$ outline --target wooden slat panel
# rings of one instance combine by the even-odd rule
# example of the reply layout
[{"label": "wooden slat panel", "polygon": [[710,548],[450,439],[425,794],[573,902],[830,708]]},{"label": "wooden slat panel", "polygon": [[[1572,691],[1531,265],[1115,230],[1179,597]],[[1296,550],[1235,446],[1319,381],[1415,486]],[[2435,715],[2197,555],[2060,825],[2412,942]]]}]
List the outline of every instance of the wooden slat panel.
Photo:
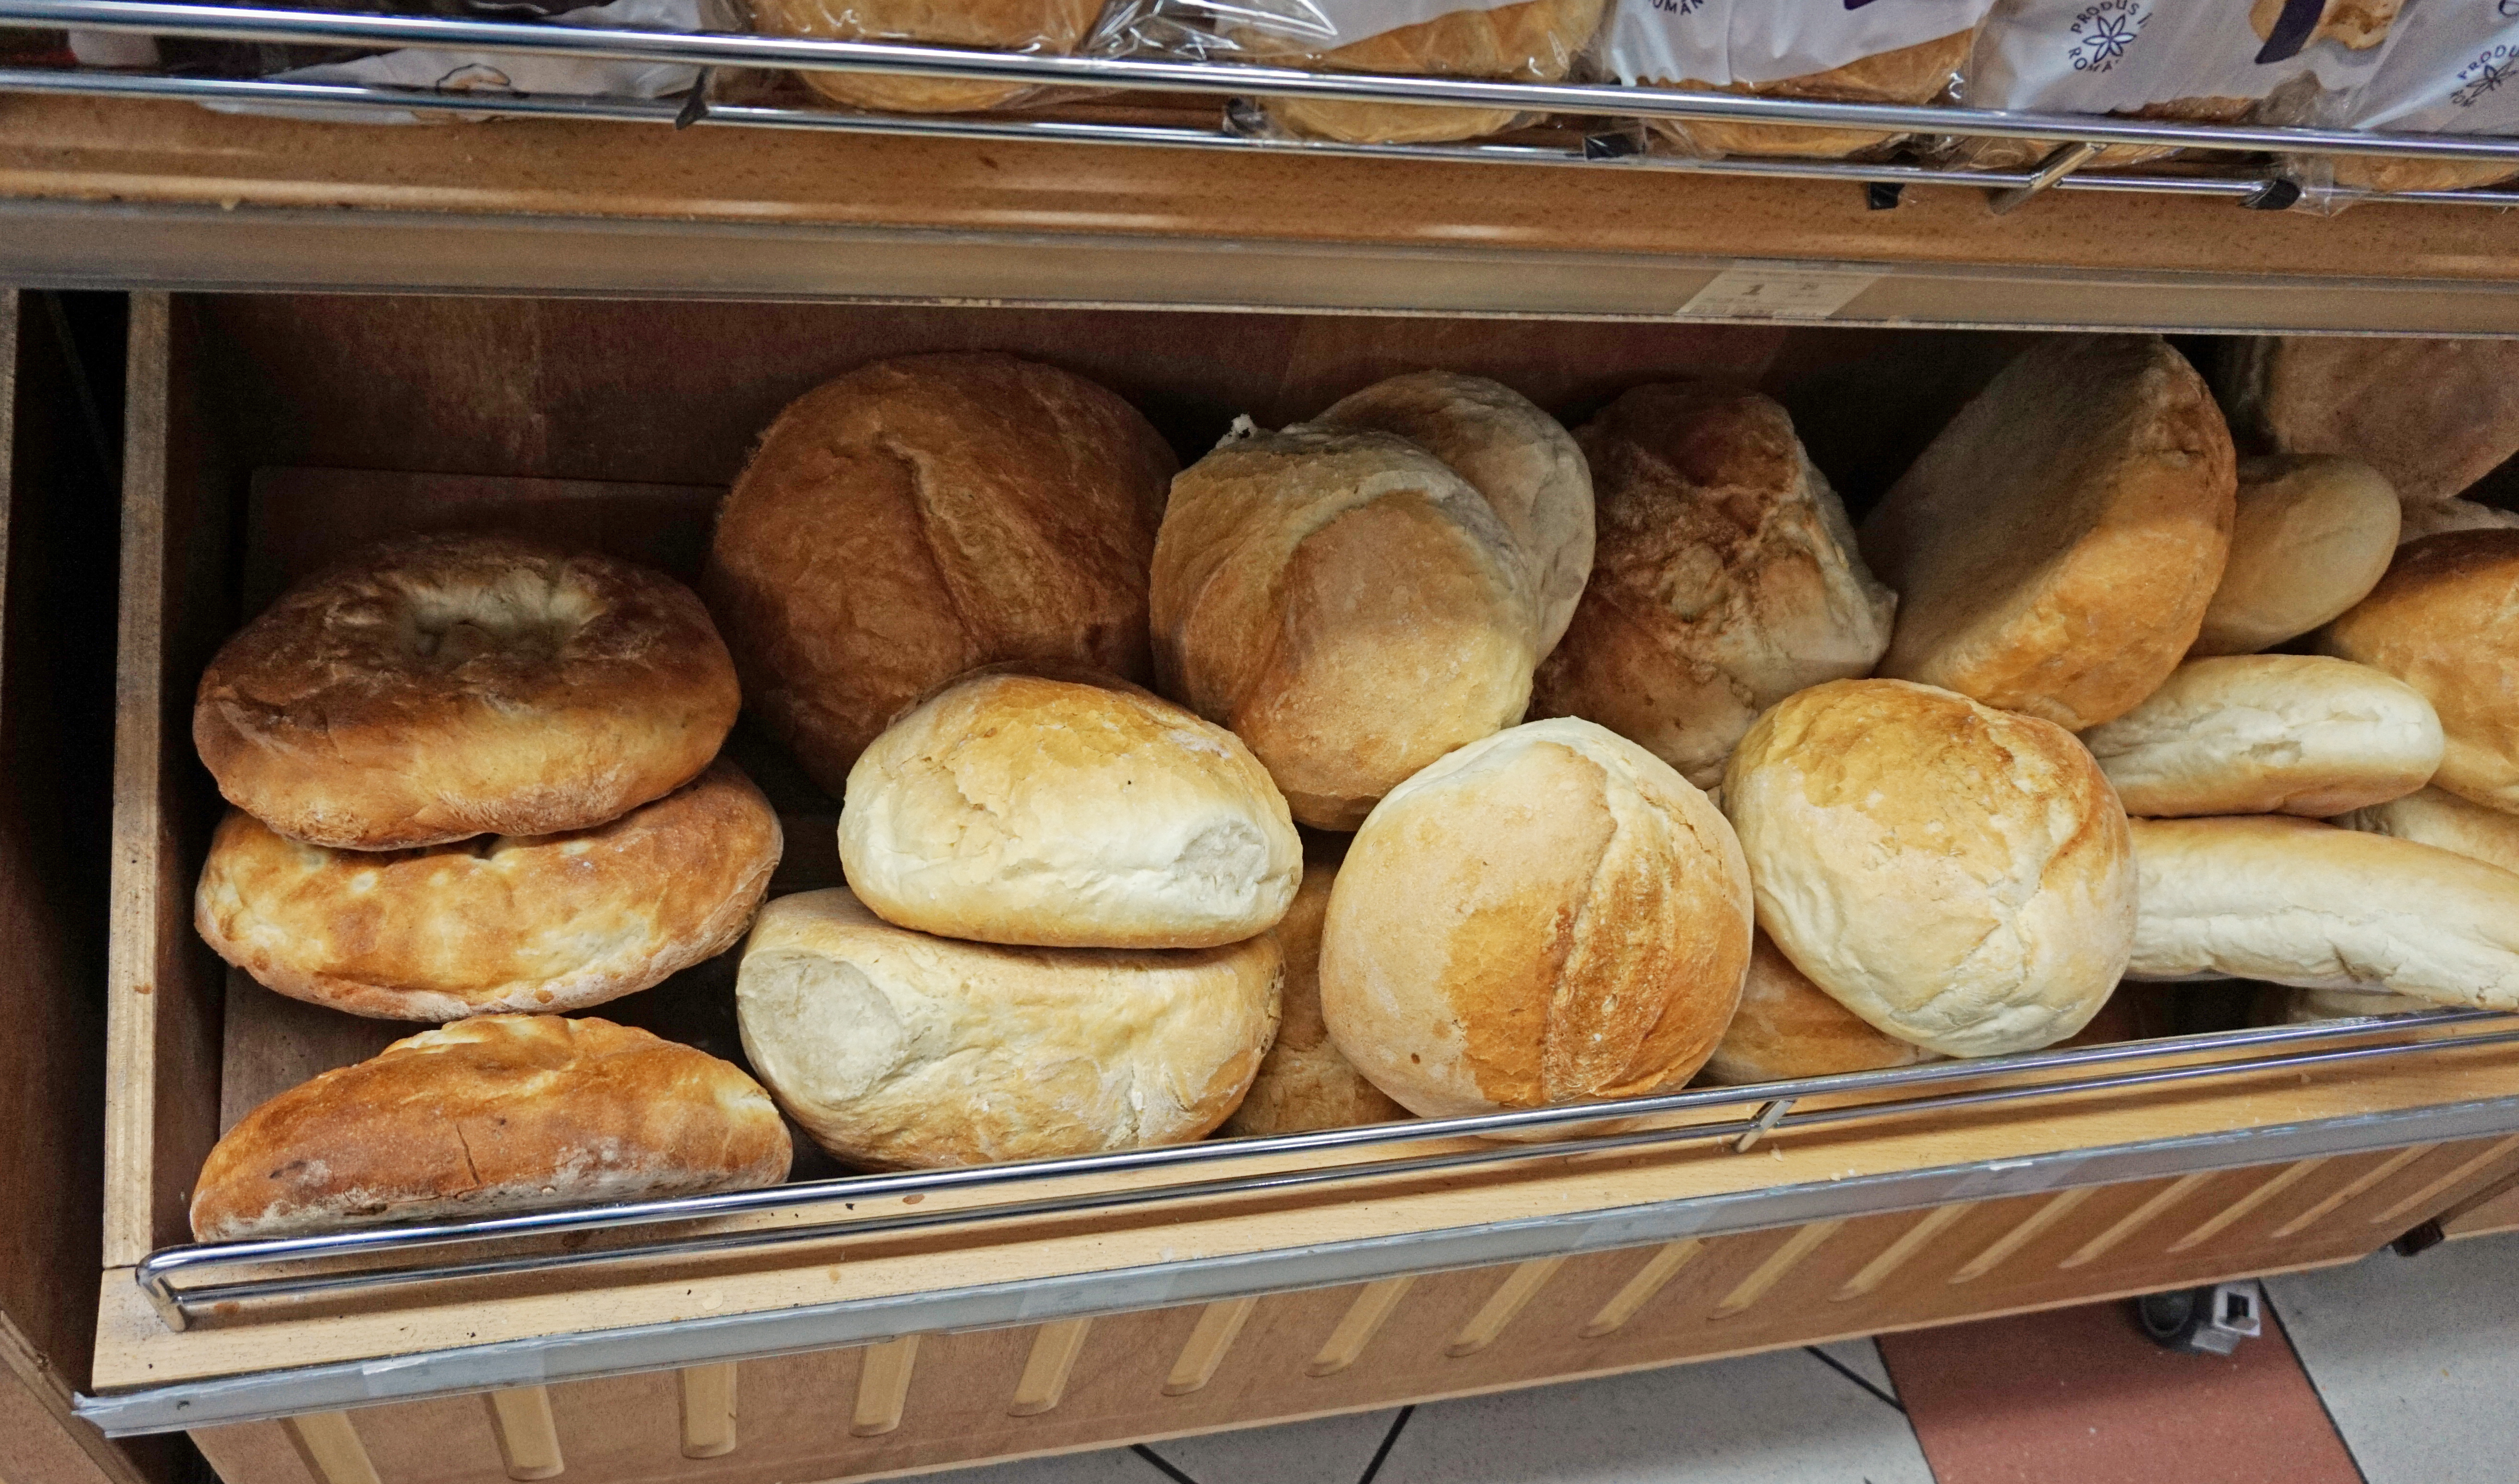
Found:
[{"label": "wooden slat panel", "polygon": [[1054,1410],[1063,1398],[1068,1381],[1089,1332],[1091,1320],[1074,1319],[1045,1324],[1037,1330],[1025,1368],[1017,1382],[1008,1411],[1010,1416],[1029,1417]]},{"label": "wooden slat panel", "polygon": [[1193,1331],[1181,1350],[1162,1388],[1166,1396],[1182,1396],[1201,1389],[1210,1381],[1260,1302],[1256,1296],[1213,1302],[1202,1309]]},{"label": "wooden slat panel", "polygon": [[307,1469],[320,1484],[379,1484],[379,1477],[359,1433],[346,1413],[316,1413],[287,1419],[279,1425],[285,1429]]},{"label": "wooden slat panel", "polygon": [[2392,1178],[2400,1171],[2438,1149],[2438,1144],[2420,1144],[2372,1159],[2367,1168],[2349,1181],[2338,1186],[2316,1202],[2277,1228],[2273,1235],[2277,1238],[2290,1237],[2324,1219],[2336,1210]]},{"label": "wooden slat panel", "polygon": [[1926,1210],[1886,1248],[1869,1261],[1832,1296],[1839,1302],[1864,1297],[1876,1291],[1947,1228],[1968,1214],[1974,1207],[1967,1203],[1956,1203]]},{"label": "wooden slat panel", "polygon": [[1951,1276],[1949,1282],[1956,1284],[1972,1282],[1993,1271],[2033,1241],[2068,1216],[2093,1194],[2092,1189],[2084,1188],[2064,1192],[2048,1200],[2034,1212],[1977,1254]]},{"label": "wooden slat panel", "polygon": [[552,1478],[563,1472],[565,1465],[554,1423],[548,1389],[536,1386],[487,1392],[484,1400],[507,1476],[512,1480],[529,1481]]},{"label": "wooden slat panel", "polygon": [[2373,1225],[2400,1226],[2424,1220],[2441,1203],[2447,1200],[2458,1188],[2478,1178],[2519,1149],[2519,1135],[2512,1135],[2475,1152],[2408,1194],[2387,1204],[2366,1219]]},{"label": "wooden slat panel", "polygon": [[921,1336],[912,1334],[862,1348],[863,1365],[858,1383],[850,1432],[859,1437],[879,1436],[899,1428],[904,1418]]},{"label": "wooden slat panel", "polygon": [[1491,1344],[1567,1261],[1562,1256],[1531,1260],[1514,1267],[1496,1290],[1445,1347],[1445,1354],[1458,1357],[1474,1354]]},{"label": "wooden slat panel", "polygon": [[678,1373],[683,1457],[693,1459],[713,1459],[733,1452],[738,1444],[738,1364],[731,1362],[686,1368]]},{"label": "wooden slat panel", "polygon": [[1332,1376],[1352,1365],[1370,1343],[1417,1280],[1406,1276],[1379,1281],[1363,1287],[1305,1370],[1313,1377]]},{"label": "wooden slat panel", "polygon": [[1597,1311],[1581,1331],[1585,1337],[1601,1337],[1621,1328],[1676,1276],[1686,1265],[1704,1251],[1703,1244],[1696,1239],[1685,1239],[1659,1246],[1613,1296]]}]

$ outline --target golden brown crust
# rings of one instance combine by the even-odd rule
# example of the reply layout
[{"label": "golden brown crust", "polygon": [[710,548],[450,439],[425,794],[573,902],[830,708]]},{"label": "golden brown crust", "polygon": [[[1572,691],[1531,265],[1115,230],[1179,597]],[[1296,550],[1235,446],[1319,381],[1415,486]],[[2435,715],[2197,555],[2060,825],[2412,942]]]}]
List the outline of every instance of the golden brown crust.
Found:
[{"label": "golden brown crust", "polygon": [[640,1030],[590,1018],[495,1015],[399,1040],[369,1061],[324,1073],[258,1106],[218,1141],[196,1181],[190,1222],[199,1241],[232,1241],[378,1224],[455,1219],[754,1188],[783,1181],[792,1156],[786,1129],[761,1087],[731,1064]]},{"label": "golden brown crust", "polygon": [[[898,41],[1051,55],[1073,54],[1083,42],[1100,13],[1102,0],[753,0],[754,27],[759,33],[840,40]],[[938,112],[979,111],[1009,102],[1033,90],[1030,84],[866,73],[812,71],[796,73],[817,93],[841,104],[878,111]]]},{"label": "golden brown crust", "polygon": [[[1701,82],[1678,81],[1657,84],[1682,90],[1730,92],[1752,96],[1807,99],[1834,102],[1926,105],[1942,97],[1966,63],[1976,33],[1972,27],[1910,46],[1864,57],[1835,68],[1763,84],[1735,84],[1712,90]],[[1841,158],[1873,152],[1896,141],[1900,135],[1853,129],[1793,127],[1706,120],[1652,120],[1652,128],[1711,156],[1745,155]]]},{"label": "golden brown crust", "polygon": [[542,834],[594,827],[680,787],[707,765],[734,721],[740,698],[729,654],[695,595],[664,575],[597,553],[567,553],[507,537],[451,534],[386,542],[296,586],[223,646],[199,680],[193,727],[196,746],[226,799],[289,838],[344,850],[399,850],[487,834]]},{"label": "golden brown crust", "polygon": [[[1502,78],[1541,82],[1563,81],[1576,56],[1598,28],[1607,0],[1526,0],[1493,9],[1456,11],[1323,52],[1312,51],[1286,37],[1237,29],[1233,38],[1253,60],[1314,70]],[[1299,135],[1367,143],[1423,143],[1478,138],[1504,130],[1522,116],[1521,110],[1347,102],[1278,97],[1263,100],[1272,120]]]},{"label": "golden brown crust", "polygon": [[748,705],[824,789],[838,796],[856,758],[898,713],[940,682],[978,665],[1001,661],[1068,662],[1146,679],[1147,573],[1174,461],[1169,447],[1135,410],[1100,385],[1056,369],[994,353],[950,353],[875,362],[812,391],[780,413],[723,505],[703,588],[735,654]]},{"label": "golden brown crust", "polygon": [[1435,1116],[1651,1094],[1682,1085],[1709,1054],[1734,1011],[1750,947],[1749,877],[1731,830],[1703,795],[1647,751],[1586,720],[1560,719],[1528,723],[1461,749],[1409,780],[1382,803],[1353,841],[1327,910],[1320,970],[1323,1014],[1342,1053],[1388,1094],[1420,1114]]},{"label": "golden brown crust", "polygon": [[213,949],[269,987],[297,999],[376,1018],[442,1022],[482,1014],[565,1011],[595,1005],[645,988],[734,944],[764,895],[783,844],[777,817],[760,791],[732,764],[723,761],[677,792],[595,829],[542,837],[491,837],[404,852],[339,852],[286,840],[242,811],[232,811],[215,834],[196,895],[196,926]]},{"label": "golden brown crust", "polygon": [[1372,1084],[1343,1054],[1331,1038],[1321,1008],[1318,968],[1320,941],[1326,911],[1344,851],[1342,842],[1307,851],[1302,883],[1286,914],[1274,930],[1285,963],[1277,1035],[1242,1103],[1216,1132],[1227,1137],[1280,1134],[1400,1120],[1411,1116],[1407,1110]]},{"label": "golden brown crust", "polygon": [[1864,568],[1840,502],[1806,456],[1784,409],[1765,396],[1701,383],[1671,383],[1631,389],[1583,428],[1578,439],[1593,469],[1598,510],[1594,568],[1567,636],[1535,674],[1531,716],[1583,716],[1642,744],[1701,788],[1717,782],[1731,748],[1763,709],[1813,683],[1869,674],[1889,642],[1896,598]]},{"label": "golden brown crust", "polygon": [[2276,455],[2242,458],[2229,561],[2203,620],[2190,658],[2253,653],[2314,630],[2361,601],[2382,577],[2400,541],[2403,514],[2396,494],[2378,472],[2358,460],[2323,455]]},{"label": "golden brown crust", "polygon": [[2234,427],[2277,453],[2341,455],[2370,464],[2392,485],[2409,514],[2455,497],[2519,451],[2519,340],[2301,336],[2258,336],[2224,340],[2215,375]]},{"label": "golden brown crust", "polygon": [[1701,1071],[1701,1080],[1719,1085],[1742,1085],[1901,1067],[1934,1059],[1931,1052],[1878,1030],[1830,996],[1791,964],[1762,930],[1756,934],[1739,1009]]},{"label": "golden brown crust", "polygon": [[1924,682],[2080,731],[2124,714],[2160,685],[2193,642],[2226,564],[2236,492],[2235,452],[2203,379],[2159,336],[2093,335],[2045,340],[2014,360],[1944,428],[1864,523],[1861,550],[1877,574],[1900,594],[1898,625],[1878,674]]},{"label": "golden brown crust", "polygon": [[2320,652],[2377,668],[2409,684],[2438,712],[2448,745],[2432,785],[2480,805],[2519,813],[2519,530],[2488,529],[2445,533],[2407,543],[2370,595],[2320,633]]}]

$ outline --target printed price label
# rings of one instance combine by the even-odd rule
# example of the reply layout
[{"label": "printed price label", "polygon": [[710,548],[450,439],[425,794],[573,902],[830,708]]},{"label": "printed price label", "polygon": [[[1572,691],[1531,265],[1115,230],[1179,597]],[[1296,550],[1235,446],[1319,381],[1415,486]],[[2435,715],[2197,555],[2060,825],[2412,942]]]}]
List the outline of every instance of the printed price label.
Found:
[{"label": "printed price label", "polygon": [[1706,317],[1817,320],[1830,318],[1885,275],[1869,270],[1808,269],[1763,265],[1738,266],[1721,272],[1681,306],[1680,313]]}]

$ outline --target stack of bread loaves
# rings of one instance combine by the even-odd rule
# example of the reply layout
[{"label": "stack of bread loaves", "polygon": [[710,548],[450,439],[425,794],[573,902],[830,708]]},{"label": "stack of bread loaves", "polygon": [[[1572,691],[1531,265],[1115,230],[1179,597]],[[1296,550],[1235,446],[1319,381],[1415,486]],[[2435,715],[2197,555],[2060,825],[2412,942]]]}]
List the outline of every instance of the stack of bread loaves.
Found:
[{"label": "stack of bread loaves", "polygon": [[734,1067],[607,1023],[552,1017],[645,988],[733,944],[764,895],[782,844],[776,815],[746,776],[716,755],[738,710],[733,665],[694,594],[662,575],[598,554],[566,552],[500,537],[453,535],[394,541],[304,581],[227,643],[200,678],[193,735],[231,810],[216,831],[196,894],[198,929],[219,954],[280,993],[366,1016],[472,1024],[401,1041],[374,1061],[326,1074],[256,1110],[222,1140],[195,1190],[196,1233],[225,1237],[761,1185],[785,1177],[788,1140],[760,1091]]}]

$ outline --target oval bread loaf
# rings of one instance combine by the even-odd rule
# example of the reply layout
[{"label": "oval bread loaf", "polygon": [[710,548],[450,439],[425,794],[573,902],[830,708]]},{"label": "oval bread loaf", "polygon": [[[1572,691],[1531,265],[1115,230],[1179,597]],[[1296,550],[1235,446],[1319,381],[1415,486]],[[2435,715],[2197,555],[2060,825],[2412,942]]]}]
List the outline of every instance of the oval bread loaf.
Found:
[{"label": "oval bread loaf", "polygon": [[[1296,38],[1249,27],[1232,28],[1234,41],[1252,61],[1314,70],[1501,78],[1540,82],[1561,81],[1598,27],[1607,0],[1521,0],[1487,9],[1464,8],[1322,50]],[[1510,127],[1523,113],[1519,109],[1371,103],[1277,96],[1262,100],[1271,120],[1297,135],[1364,143],[1425,143],[1479,138]]]},{"label": "oval bread loaf", "polygon": [[1282,957],[1269,934],[1224,947],[1197,950],[1097,950],[1002,947],[937,938],[885,924],[845,891],[833,889],[783,896],[764,908],[746,944],[735,990],[745,1054],[784,1110],[834,1157],[870,1168],[926,1168],[1087,1153],[1193,1140],[1211,1131],[1240,1103],[1274,1033]]},{"label": "oval bread loaf", "polygon": [[2130,978],[2167,980],[2228,976],[2312,988],[2381,990],[2446,1004],[2519,1009],[2519,874],[2413,842],[2277,815],[2134,821],[2135,852],[2142,871],[2141,905]]},{"label": "oval bread loaf", "polygon": [[2271,456],[2241,459],[2229,560],[2189,656],[2251,654],[2317,629],[2356,604],[2380,581],[2396,548],[2403,520],[2397,495],[2377,471],[2357,460],[2329,456]]},{"label": "oval bread loaf", "polygon": [[[761,33],[847,41],[888,41],[1053,55],[1072,54],[1082,45],[1103,8],[1098,0],[753,0],[754,28]],[[819,95],[847,106],[880,111],[928,112],[977,111],[1005,104],[1033,90],[1033,83],[936,78],[916,75],[815,70],[795,73]]]},{"label": "oval bread loaf", "polygon": [[2320,652],[2375,667],[2411,685],[2435,707],[2447,740],[2442,764],[2432,781],[2439,787],[2482,805],[2519,813],[2519,530],[2468,530],[2434,536],[2401,546],[2386,576],[2367,597],[2320,633]]},{"label": "oval bread loaf", "polygon": [[2097,764],[2071,735],[2052,723],[1979,705],[1949,691],[1899,680],[1842,680],[1805,690],[1772,709],[1744,738],[1727,770],[1723,801],[1749,861],[1760,925],[1794,965],[1841,1004],[1882,1031],[1950,1056],[1979,1056],[2032,1050],[2071,1036],[2100,1009],[2121,976],[2135,932],[2135,875],[2124,811]]},{"label": "oval bread loaf", "polygon": [[219,1140],[195,1182],[190,1222],[198,1241],[226,1242],[381,1224],[468,1218],[755,1188],[785,1180],[792,1155],[788,1133],[769,1096],[738,1068],[696,1050],[598,1019],[502,1015],[476,1018],[402,1039],[365,1062],[328,1071],[260,1105]]},{"label": "oval bread loaf", "polygon": [[1331,895],[1321,947],[1322,1011],[1340,1051],[1385,1092],[1419,1115],[1443,1116],[1645,1095],[1680,1087],[1711,1052],[1738,1003],[1751,929],[1747,874],[1732,831],[1705,797],[1649,752],[1590,722],[1564,719],[1527,723],[1457,750],[1392,791],[1357,832]]},{"label": "oval bread loaf", "polygon": [[1740,1007],[1704,1067],[1701,1080],[1720,1085],[1743,1085],[1893,1068],[1933,1060],[1933,1052],[1883,1033],[1830,997],[1788,960],[1763,931],[1756,935]]},{"label": "oval bread loaf", "polygon": [[1270,772],[1299,822],[1351,831],[1388,790],[1453,749],[1514,723],[1527,705],[1538,629],[1525,560],[1487,502],[1461,476],[1420,448],[1391,434],[1299,428],[1230,438],[1175,479],[1153,560],[1153,636],[1162,690],[1239,735]]},{"label": "oval bread loaf", "polygon": [[1269,1135],[1394,1121],[1411,1114],[1373,1084],[1340,1051],[1330,1035],[1322,1013],[1318,972],[1322,928],[1343,851],[1333,846],[1307,852],[1302,883],[1286,915],[1273,930],[1285,962],[1278,1034],[1242,1104],[1218,1130],[1225,1136]]},{"label": "oval bread loaf", "polygon": [[2354,810],[2332,821],[2345,827],[2409,840],[2519,873],[2519,815],[2474,804],[2437,788],[2427,787],[2397,799]]},{"label": "oval bread loaf", "polygon": [[2419,790],[2441,764],[2444,742],[2439,719],[2419,692],[2377,670],[2320,656],[2247,655],[2189,660],[2149,698],[2123,717],[2082,735],[2130,812],[2143,817],[2282,812],[2323,818]]}]

